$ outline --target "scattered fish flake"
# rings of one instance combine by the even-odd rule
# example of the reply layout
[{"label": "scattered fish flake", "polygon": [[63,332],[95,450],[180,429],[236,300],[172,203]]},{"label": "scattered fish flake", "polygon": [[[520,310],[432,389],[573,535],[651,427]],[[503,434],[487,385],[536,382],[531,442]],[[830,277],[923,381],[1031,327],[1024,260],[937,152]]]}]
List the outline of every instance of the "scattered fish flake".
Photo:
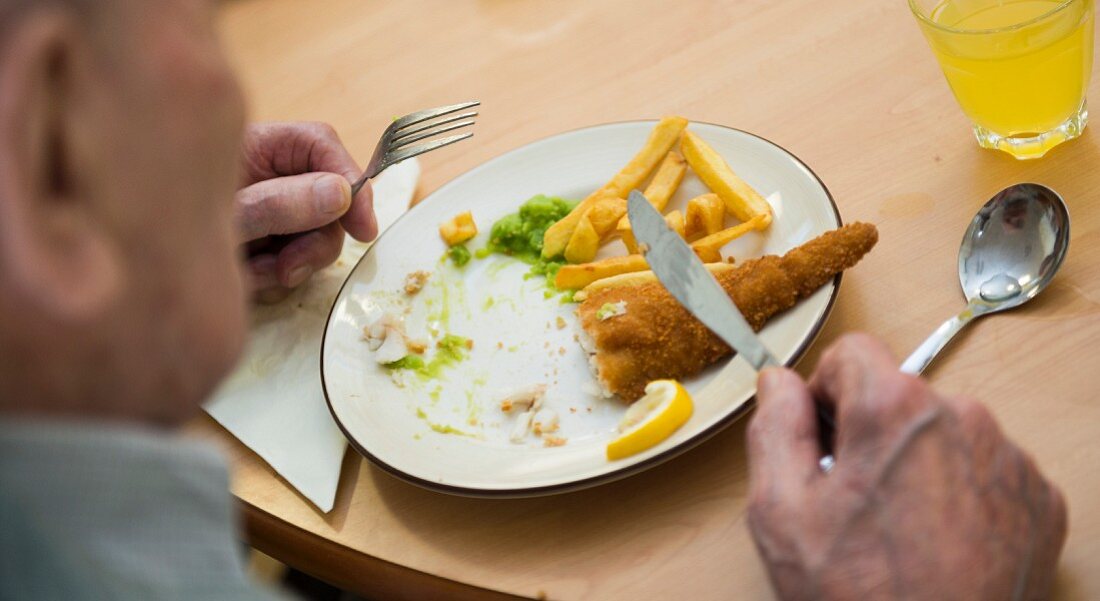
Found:
[{"label": "scattered fish flake", "polygon": [[404,284],[404,290],[407,295],[412,296],[420,292],[429,279],[431,274],[428,272],[420,270],[412,272],[407,275]]},{"label": "scattered fish flake", "polygon": [[567,438],[550,435],[543,435],[543,442],[545,447],[559,447],[564,446],[567,442]]},{"label": "scattered fish flake", "polygon": [[527,411],[533,408],[537,409],[541,405],[541,401],[548,387],[544,384],[537,384],[515,391],[508,395],[500,401],[500,410],[507,413],[517,408]]}]

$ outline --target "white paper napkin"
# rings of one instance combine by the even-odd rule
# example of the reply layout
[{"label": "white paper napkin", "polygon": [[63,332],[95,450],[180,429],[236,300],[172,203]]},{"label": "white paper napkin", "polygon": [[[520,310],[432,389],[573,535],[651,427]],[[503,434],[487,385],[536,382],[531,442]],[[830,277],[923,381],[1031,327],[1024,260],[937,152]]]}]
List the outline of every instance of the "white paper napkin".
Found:
[{"label": "white paper napkin", "polygon": [[[250,342],[237,368],[205,406],[205,410],[244,444],[255,452],[304,496],[327,514],[333,507],[346,441],[330,415],[321,388],[319,355],[324,326],[333,301],[348,273],[369,246],[348,238],[338,263],[314,276],[311,281],[278,305],[254,308]],[[420,165],[416,159],[410,159],[388,169],[373,181],[374,204],[381,232],[406,211],[414,195],[420,174]]]}]

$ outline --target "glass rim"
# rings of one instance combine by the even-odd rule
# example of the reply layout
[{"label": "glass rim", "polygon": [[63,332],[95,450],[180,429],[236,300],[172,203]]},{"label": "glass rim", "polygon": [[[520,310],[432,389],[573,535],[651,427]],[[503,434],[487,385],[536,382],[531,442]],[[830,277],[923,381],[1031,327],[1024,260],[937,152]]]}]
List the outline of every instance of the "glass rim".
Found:
[{"label": "glass rim", "polygon": [[917,0],[907,0],[912,13],[921,21],[936,29],[950,33],[961,34],[986,34],[1006,32],[1021,29],[1039,23],[1060,12],[1075,2],[1083,2],[1086,0],[1063,0],[1059,5],[1040,15],[1018,23],[1001,27],[981,29],[963,29],[946,26],[935,21],[921,8],[917,6]]}]

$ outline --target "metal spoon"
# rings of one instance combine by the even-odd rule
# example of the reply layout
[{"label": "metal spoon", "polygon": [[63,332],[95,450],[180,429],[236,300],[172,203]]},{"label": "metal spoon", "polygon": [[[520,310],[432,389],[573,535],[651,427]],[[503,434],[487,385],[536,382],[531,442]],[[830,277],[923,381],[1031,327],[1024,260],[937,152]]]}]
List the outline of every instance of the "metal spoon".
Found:
[{"label": "metal spoon", "polygon": [[1062,198],[1051,189],[1039,184],[1026,183],[1011,186],[998,193],[985,204],[970,223],[962,242],[958,261],[960,282],[968,303],[963,311],[943,324],[910,355],[901,366],[902,372],[919,375],[959,331],[975,318],[1016,307],[1033,298],[1047,286],[1063,262],[1068,248],[1070,224],[1068,210]]}]

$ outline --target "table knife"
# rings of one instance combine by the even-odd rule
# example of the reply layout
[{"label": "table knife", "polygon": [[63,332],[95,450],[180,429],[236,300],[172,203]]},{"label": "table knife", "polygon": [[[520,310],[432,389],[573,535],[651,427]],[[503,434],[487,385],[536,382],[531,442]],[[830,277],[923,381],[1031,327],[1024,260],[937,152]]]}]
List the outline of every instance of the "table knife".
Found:
[{"label": "table knife", "polygon": [[[628,216],[639,250],[658,279],[670,294],[694,316],[752,366],[755,371],[781,365],[752,329],[730,297],[686,242],[668,226],[664,218],[640,191],[630,192],[628,203]],[[830,451],[835,424],[831,414],[824,406],[816,403],[823,450]],[[835,462],[829,453],[819,460],[823,471],[829,471]]]}]

